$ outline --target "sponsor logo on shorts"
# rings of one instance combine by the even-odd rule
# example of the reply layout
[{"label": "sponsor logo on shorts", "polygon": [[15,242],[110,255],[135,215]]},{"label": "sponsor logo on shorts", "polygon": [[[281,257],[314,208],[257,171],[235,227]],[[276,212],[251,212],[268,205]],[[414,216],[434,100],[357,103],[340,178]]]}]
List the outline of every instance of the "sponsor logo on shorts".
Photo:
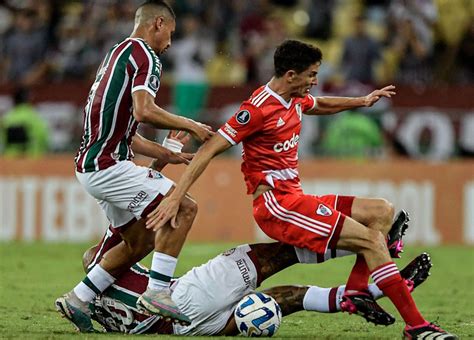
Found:
[{"label": "sponsor logo on shorts", "polygon": [[154,179],[160,179],[164,177],[157,171],[152,169],[148,169],[148,171],[147,178]]},{"label": "sponsor logo on shorts", "polygon": [[247,110],[241,110],[243,111],[239,111],[236,115],[236,120],[239,124],[243,125],[247,124],[250,120],[251,116],[249,111]]},{"label": "sponsor logo on shorts", "polygon": [[127,208],[130,212],[133,212],[148,196],[148,194],[146,192],[142,191],[140,191],[133,199],[130,203]]},{"label": "sponsor logo on shorts", "polygon": [[319,204],[319,205],[316,212],[318,215],[325,216],[330,216],[332,215],[332,211],[328,207],[323,204]]},{"label": "sponsor logo on shorts", "polygon": [[222,255],[227,256],[229,256],[233,254],[236,250],[236,248],[232,248],[228,250],[223,252]]},{"label": "sponsor logo on shorts", "polygon": [[249,268],[245,260],[244,259],[240,259],[236,261],[236,263],[237,265],[244,282],[247,287],[251,286],[250,285],[250,279]]}]

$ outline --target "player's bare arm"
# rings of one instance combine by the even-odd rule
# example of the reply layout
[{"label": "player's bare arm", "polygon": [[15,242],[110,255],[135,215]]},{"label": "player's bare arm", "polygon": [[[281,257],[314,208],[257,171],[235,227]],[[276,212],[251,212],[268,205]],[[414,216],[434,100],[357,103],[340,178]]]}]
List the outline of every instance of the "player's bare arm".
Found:
[{"label": "player's bare arm", "polygon": [[226,150],[232,146],[225,138],[218,134],[215,134],[209,141],[202,146],[196,154],[193,160],[188,166],[177,184],[171,195],[162,200],[158,207],[156,208],[147,216],[146,227],[155,231],[164,226],[167,222],[171,220],[171,225],[174,229],[179,227],[176,221],[176,217],[179,209],[180,204],[189,189],[207,167],[212,158]]},{"label": "player's bare arm", "polygon": [[382,97],[390,98],[397,93],[394,91],[396,86],[390,85],[380,89],[378,89],[365,96],[359,97],[329,97],[331,96],[315,97],[316,105],[314,109],[305,112],[305,114],[312,115],[325,115],[334,114],[346,110],[362,107],[371,107]]},{"label": "player's bare arm", "polygon": [[133,114],[136,120],[139,122],[150,124],[156,128],[160,128],[182,130],[189,132],[196,139],[201,142],[208,140],[214,134],[208,126],[183,117],[172,114],[158,106],[154,102],[154,97],[144,90],[139,90],[132,93],[133,101]]}]

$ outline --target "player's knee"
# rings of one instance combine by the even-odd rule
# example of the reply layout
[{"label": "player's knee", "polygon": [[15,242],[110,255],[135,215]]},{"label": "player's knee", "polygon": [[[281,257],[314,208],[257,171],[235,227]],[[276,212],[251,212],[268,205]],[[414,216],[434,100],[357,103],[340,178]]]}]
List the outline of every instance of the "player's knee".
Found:
[{"label": "player's knee", "polygon": [[198,210],[198,208],[197,204],[193,199],[186,197],[183,201],[180,207],[179,213],[180,213],[182,219],[190,220],[192,222],[197,214]]},{"label": "player's knee", "polygon": [[365,245],[365,249],[362,251],[368,254],[380,254],[384,252],[386,247],[386,243],[384,234],[381,231],[368,229],[367,232],[367,237]]},{"label": "player's knee", "polygon": [[394,214],[394,207],[392,203],[385,199],[378,199],[376,204],[377,208],[377,219],[379,220],[379,224],[384,227],[380,230],[383,234],[387,234],[391,227],[391,224],[393,220]]}]

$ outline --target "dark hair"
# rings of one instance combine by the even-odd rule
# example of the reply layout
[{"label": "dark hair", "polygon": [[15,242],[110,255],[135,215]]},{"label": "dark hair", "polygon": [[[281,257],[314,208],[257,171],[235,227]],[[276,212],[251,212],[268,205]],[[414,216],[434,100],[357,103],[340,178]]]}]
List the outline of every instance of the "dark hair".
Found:
[{"label": "dark hair", "polygon": [[297,73],[300,73],[306,70],[310,65],[321,62],[322,58],[322,53],[320,49],[309,44],[294,40],[287,40],[278,46],[274,54],[274,71],[276,77],[282,77],[288,70],[293,70]]},{"label": "dark hair", "polygon": [[161,7],[166,9],[173,18],[175,20],[176,20],[176,16],[174,11],[172,8],[166,1],[162,0],[147,0],[143,2],[138,8],[140,8],[144,6],[152,5]]}]

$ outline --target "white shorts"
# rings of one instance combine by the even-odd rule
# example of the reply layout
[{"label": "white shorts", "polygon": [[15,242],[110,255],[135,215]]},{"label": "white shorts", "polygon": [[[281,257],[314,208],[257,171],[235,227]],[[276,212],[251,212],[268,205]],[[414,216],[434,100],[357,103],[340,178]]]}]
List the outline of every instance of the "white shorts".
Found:
[{"label": "white shorts", "polygon": [[[138,166],[130,161],[122,161],[106,169],[93,172],[81,173],[76,171],[76,177],[89,194],[95,198],[104,211],[108,219],[113,227],[120,227],[126,225],[132,220],[141,218],[150,212],[151,208],[159,203],[158,199],[167,194],[173,185],[172,181],[164,176],[159,172],[146,167]],[[154,205],[150,205],[153,201]]]},{"label": "white shorts", "polygon": [[174,325],[174,333],[182,335],[216,335],[225,327],[234,310],[236,305],[244,296],[254,292],[257,287],[257,271],[256,266],[249,255],[251,248],[247,245],[243,245],[225,252],[204,264],[191,270],[177,280],[177,284],[173,288],[172,299],[177,305],[181,312],[188,316],[192,321],[191,325],[187,326]]}]

